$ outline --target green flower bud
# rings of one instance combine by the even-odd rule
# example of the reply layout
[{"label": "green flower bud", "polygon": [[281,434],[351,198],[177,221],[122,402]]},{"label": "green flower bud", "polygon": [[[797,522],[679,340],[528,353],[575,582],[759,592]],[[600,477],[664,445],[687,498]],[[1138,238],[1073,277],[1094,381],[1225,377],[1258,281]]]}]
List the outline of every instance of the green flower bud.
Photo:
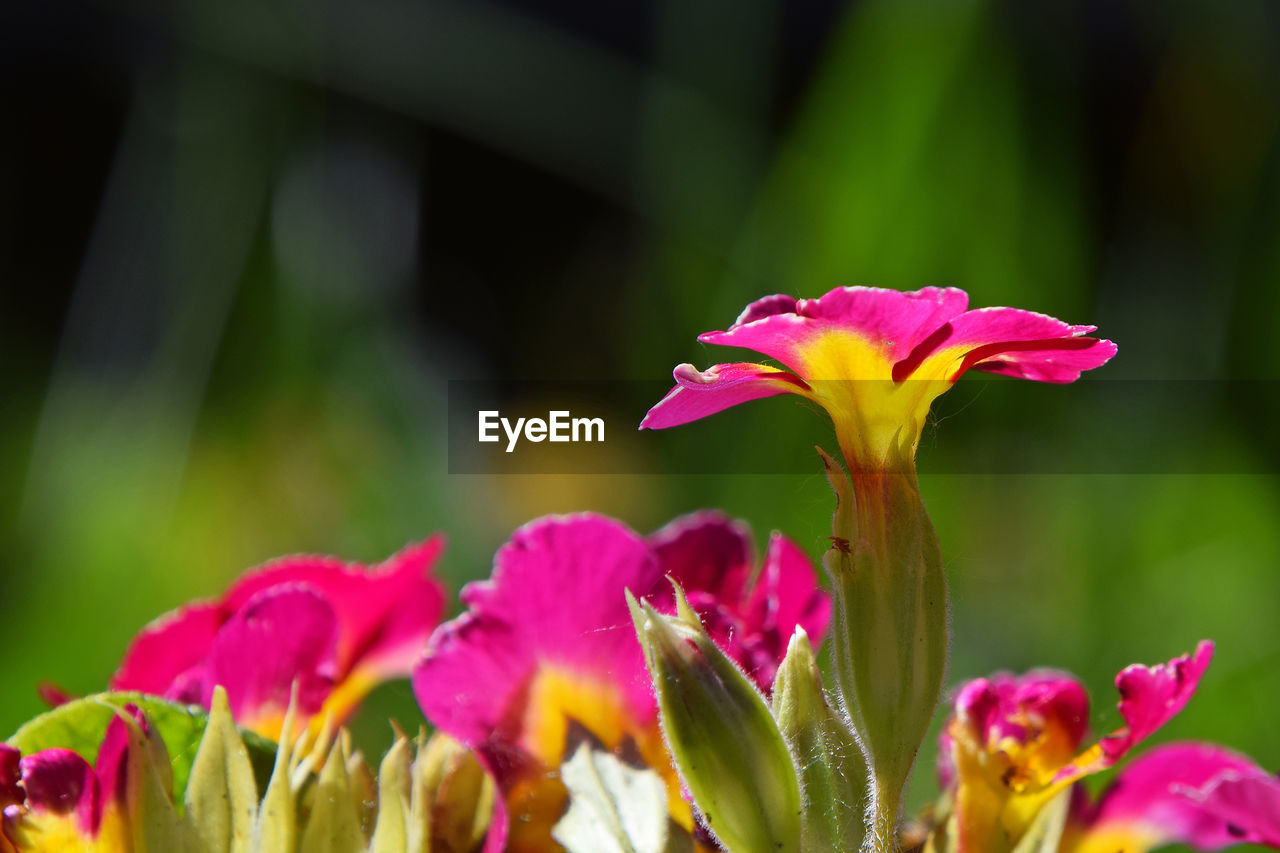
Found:
[{"label": "green flower bud", "polygon": [[677,614],[669,618],[627,593],[627,598],[655,688],[665,737],[676,765],[712,833],[730,853],[799,853],[801,836],[799,783],[795,763],[766,703],[753,684],[707,635],[679,586],[675,585]]},{"label": "green flower bud", "polygon": [[449,853],[470,853],[482,848],[491,820],[496,793],[493,779],[482,768],[474,753],[457,741],[442,732],[436,732],[420,749],[414,765],[413,810],[415,820],[430,827],[431,850]]},{"label": "green flower bud", "polygon": [[861,750],[846,720],[831,707],[824,692],[811,645],[804,629],[797,627],[776,677],[773,692],[773,712],[781,731],[797,760],[803,797],[802,837],[805,851],[857,851],[863,843],[868,795],[867,769]]}]

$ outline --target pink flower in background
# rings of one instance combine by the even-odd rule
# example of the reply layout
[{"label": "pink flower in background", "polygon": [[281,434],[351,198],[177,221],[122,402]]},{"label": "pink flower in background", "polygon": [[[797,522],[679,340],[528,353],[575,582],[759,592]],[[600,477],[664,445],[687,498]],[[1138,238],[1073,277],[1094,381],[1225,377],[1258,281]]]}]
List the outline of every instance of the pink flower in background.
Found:
[{"label": "pink flower in background", "polygon": [[300,720],[331,713],[336,723],[346,719],[369,690],[384,680],[407,677],[445,608],[445,592],[431,570],[442,550],[443,539],[437,536],[401,551],[381,565],[369,568],[321,556],[285,557],[242,576],[218,601],[193,603],[159,618],[136,635],[111,683],[111,689],[139,691],[208,707],[215,685],[225,687],[237,723],[272,738],[278,737],[293,684],[297,684]]},{"label": "pink flower in background", "polygon": [[744,402],[785,393],[797,394],[823,406],[832,417],[843,452],[853,467],[873,470],[889,466],[894,449],[914,450],[932,401],[970,369],[1047,382],[1066,383],[1107,362],[1117,352],[1114,343],[1087,336],[1094,326],[1070,325],[1042,314],[1011,308],[967,310],[968,294],[956,288],[925,288],[911,293],[870,287],[839,287],[814,300],[773,294],[749,305],[728,329],[699,335],[700,342],[751,349],[778,361],[782,367],[747,362],[719,363],[702,372],[687,363],[675,368],[676,387],[646,415],[641,428],[661,429],[691,422]]},{"label": "pink flower in background", "polygon": [[615,520],[590,514],[545,518],[522,526],[496,554],[492,578],[466,586],[461,597],[469,612],[437,629],[413,677],[415,692],[429,721],[477,751],[503,791],[486,850],[518,853],[559,849],[549,832],[563,809],[566,794],[556,772],[578,741],[588,735],[606,747],[638,756],[667,779],[672,817],[688,828],[693,820],[680,792],[660,733],[651,685],[625,602],[624,589],[674,609],[667,574],[683,586],[717,642],[766,690],[771,684],[789,638],[798,624],[818,641],[825,634],[831,605],[817,585],[812,566],[797,546],[776,533],[771,538],[762,568],[756,574],[749,533],[743,526],[710,512],[682,517],[646,539]]},{"label": "pink flower in background", "polygon": [[[1118,708],[1125,725],[1081,752],[1088,726],[1089,703],[1082,685],[1066,674],[1049,671],[1033,672],[1021,677],[1003,674],[968,682],[956,693],[953,716],[942,733],[939,774],[942,785],[953,792],[952,812],[947,819],[958,853],[977,853],[1014,847],[1045,809],[1081,779],[1117,764],[1131,749],[1181,711],[1194,692],[1212,657],[1213,645],[1205,641],[1192,654],[1152,667],[1132,665],[1117,675]],[[1165,843],[1187,843],[1207,850],[1246,840],[1274,844],[1276,821],[1280,819],[1280,784],[1244,758],[1204,743],[1157,748],[1125,769],[1095,807],[1087,807],[1078,791],[1061,853],[1141,853]]]}]

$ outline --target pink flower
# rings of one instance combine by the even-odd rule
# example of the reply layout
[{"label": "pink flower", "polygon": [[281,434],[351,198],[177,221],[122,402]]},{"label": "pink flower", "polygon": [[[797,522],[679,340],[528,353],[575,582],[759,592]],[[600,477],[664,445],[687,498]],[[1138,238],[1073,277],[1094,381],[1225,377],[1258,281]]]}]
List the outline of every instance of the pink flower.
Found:
[{"label": "pink flower", "polygon": [[1194,653],[1154,667],[1132,665],[1116,677],[1124,726],[1081,753],[1089,716],[1088,698],[1081,684],[1065,674],[1042,670],[1019,677],[1003,674],[966,683],[956,694],[954,715],[943,733],[940,766],[941,783],[954,793],[946,830],[955,835],[957,852],[1009,849],[1017,844],[1044,808],[1058,796],[1072,796],[1073,807],[1059,853],[1143,853],[1165,844],[1180,843],[1211,851],[1242,842],[1280,846],[1280,781],[1243,756],[1210,744],[1184,743],[1156,748],[1124,768],[1094,806],[1088,804],[1082,788],[1071,789],[1079,779],[1117,764],[1132,748],[1181,711],[1194,692],[1212,656],[1212,643],[1202,642]]},{"label": "pink flower", "polygon": [[911,460],[930,404],[969,369],[1053,383],[1073,382],[1085,370],[1101,366],[1117,352],[1114,343],[1087,336],[1094,326],[1070,325],[1042,314],[1006,307],[967,310],[968,296],[960,289],[931,287],[908,293],[871,287],[840,287],[814,300],[781,295],[768,296],[749,305],[727,330],[702,334],[699,341],[754,350],[780,362],[782,367],[743,362],[716,364],[704,372],[684,363],[673,371],[677,386],[647,414],[640,427],[658,429],[689,423],[743,402],[785,393],[797,394],[823,406],[832,417],[843,452],[853,468],[876,471],[900,463],[899,453]]},{"label": "pink flower", "polygon": [[[133,849],[132,823],[139,808],[137,786],[130,777],[137,773],[136,762],[147,759],[131,753],[128,730],[122,718],[110,722],[93,766],[71,749],[53,747],[24,757],[12,746],[0,743],[0,803],[3,807],[3,830],[0,834],[0,851],[93,850],[124,853]],[[130,706],[125,709],[140,724],[143,735],[161,753],[164,747],[137,708]]]},{"label": "pink flower", "polygon": [[208,708],[215,685],[225,687],[237,723],[272,738],[278,737],[293,685],[297,684],[300,720],[330,713],[338,724],[348,717],[367,692],[383,680],[407,677],[444,610],[445,592],[430,570],[444,547],[442,538],[434,537],[421,544],[409,546],[378,567],[368,568],[328,557],[298,556],[283,558],[244,575],[217,601],[192,603],[152,622],[134,638],[111,682],[112,689],[141,691]]},{"label": "pink flower", "polygon": [[556,772],[578,741],[589,736],[608,748],[637,755],[667,778],[672,817],[690,828],[692,815],[680,794],[658,726],[655,699],[623,595],[626,589],[672,611],[674,603],[666,575],[683,585],[716,641],[766,690],[797,624],[820,640],[829,619],[829,601],[816,585],[812,566],[797,546],[776,533],[771,537],[763,567],[755,580],[749,533],[743,526],[712,513],[700,513],[677,520],[646,539],[612,519],[589,514],[539,519],[517,530],[497,554],[491,579],[468,585],[460,595],[469,612],[438,628],[414,674],[414,690],[429,721],[477,751],[503,791],[486,850],[532,851],[559,850],[549,833],[564,806],[565,792]]}]

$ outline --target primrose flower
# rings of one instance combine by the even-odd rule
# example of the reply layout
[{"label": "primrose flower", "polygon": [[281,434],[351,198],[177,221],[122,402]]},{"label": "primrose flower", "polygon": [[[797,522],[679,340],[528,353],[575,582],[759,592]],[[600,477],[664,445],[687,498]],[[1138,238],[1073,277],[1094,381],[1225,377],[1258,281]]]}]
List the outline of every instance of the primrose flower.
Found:
[{"label": "primrose flower", "polygon": [[673,371],[677,386],[649,411],[640,428],[660,429],[691,422],[744,402],[785,393],[797,394],[824,406],[834,422],[839,442],[851,469],[880,470],[901,465],[900,451],[911,461],[931,403],[970,369],[1053,383],[1073,382],[1083,371],[1101,366],[1117,352],[1114,343],[1087,336],[1095,326],[1071,325],[1042,314],[1003,306],[967,311],[968,295],[960,289],[931,287],[908,293],[871,287],[839,287],[816,299],[801,299],[779,294],[750,303],[728,330],[701,334],[698,341],[753,350],[780,362],[782,367],[747,362],[721,363],[702,371],[684,363]]},{"label": "primrose flower", "polygon": [[293,556],[280,559],[242,576],[219,600],[189,604],[150,623],[134,638],[111,682],[112,689],[140,691],[208,708],[215,685],[225,687],[237,723],[273,739],[278,738],[294,683],[297,688],[297,722],[330,715],[336,724],[346,719],[369,690],[386,679],[407,677],[430,633],[439,622],[446,602],[442,585],[430,572],[443,547],[443,538],[435,537],[407,548],[372,569],[322,556]]},{"label": "primrose flower", "polygon": [[94,850],[123,852],[133,849],[134,821],[141,820],[147,803],[139,782],[145,764],[153,764],[153,753],[164,747],[136,707],[130,706],[124,710],[136,724],[132,732],[122,718],[111,720],[93,766],[70,748],[50,748],[25,757],[9,744],[0,744],[0,799],[4,804],[0,851]]},{"label": "primrose flower", "polygon": [[[1181,711],[1194,692],[1212,656],[1213,644],[1205,641],[1192,653],[1153,667],[1131,665],[1116,677],[1124,726],[1081,751],[1088,725],[1088,698],[1082,686],[1066,674],[1043,670],[1020,677],[1004,674],[968,682],[956,694],[954,714],[941,737],[940,781],[951,793],[951,810],[942,827],[954,853],[985,853],[1015,848],[1053,803],[1069,804],[1075,782],[1117,764],[1132,748]],[[1212,746],[1196,744],[1158,749],[1130,765],[1095,807],[1080,808],[1078,795],[1061,847],[1062,853],[1142,853],[1164,843],[1187,843],[1213,850],[1230,842],[1273,839],[1253,804],[1267,800],[1273,827],[1280,816],[1280,784],[1245,759]]]},{"label": "primrose flower", "polygon": [[764,689],[770,688],[789,638],[797,626],[819,639],[827,628],[829,601],[817,587],[811,565],[797,546],[777,533],[771,538],[762,570],[756,575],[746,528],[710,512],[680,518],[646,539],[612,519],[589,514],[544,518],[525,525],[496,554],[492,578],[466,586],[460,595],[469,611],[435,631],[412,679],[418,700],[430,722],[476,751],[497,781],[502,794],[486,849],[519,852],[560,850],[550,832],[565,808],[567,794],[558,772],[584,740],[639,760],[664,776],[671,817],[686,829],[692,829],[691,811],[681,795],[659,727],[653,691],[625,598],[628,589],[668,614],[676,609],[668,575],[682,585],[713,639]]}]

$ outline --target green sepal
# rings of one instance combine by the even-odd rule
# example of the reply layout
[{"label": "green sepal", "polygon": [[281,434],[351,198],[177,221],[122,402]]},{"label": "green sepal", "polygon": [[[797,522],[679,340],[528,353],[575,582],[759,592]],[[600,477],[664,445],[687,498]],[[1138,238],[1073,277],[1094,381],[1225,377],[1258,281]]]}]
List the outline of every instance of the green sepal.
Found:
[{"label": "green sepal", "polygon": [[914,469],[905,464],[892,471],[848,473],[825,453],[821,454],[839,503],[833,518],[833,548],[823,557],[833,588],[833,671],[839,696],[861,744],[871,772],[873,849],[887,849],[893,843],[902,793],[937,706],[946,669],[948,646],[948,592],[938,539],[919,494]]},{"label": "green sepal", "polygon": [[225,690],[219,686],[214,689],[208,722],[191,768],[190,781],[185,792],[186,817],[202,849],[230,853],[248,853],[251,849],[258,803],[258,791],[247,749],[234,723]]},{"label": "green sepal", "polygon": [[863,842],[868,801],[867,768],[861,750],[847,721],[827,700],[811,645],[803,628],[797,627],[774,682],[772,702],[773,713],[798,765],[803,798],[802,837],[805,851],[857,851]]},{"label": "green sepal", "polygon": [[795,763],[763,696],[735,664],[709,638],[678,585],[674,584],[678,614],[668,618],[627,592],[627,599],[657,696],[664,735],[676,765],[710,831],[730,853],[793,853],[800,850],[800,791]]}]

